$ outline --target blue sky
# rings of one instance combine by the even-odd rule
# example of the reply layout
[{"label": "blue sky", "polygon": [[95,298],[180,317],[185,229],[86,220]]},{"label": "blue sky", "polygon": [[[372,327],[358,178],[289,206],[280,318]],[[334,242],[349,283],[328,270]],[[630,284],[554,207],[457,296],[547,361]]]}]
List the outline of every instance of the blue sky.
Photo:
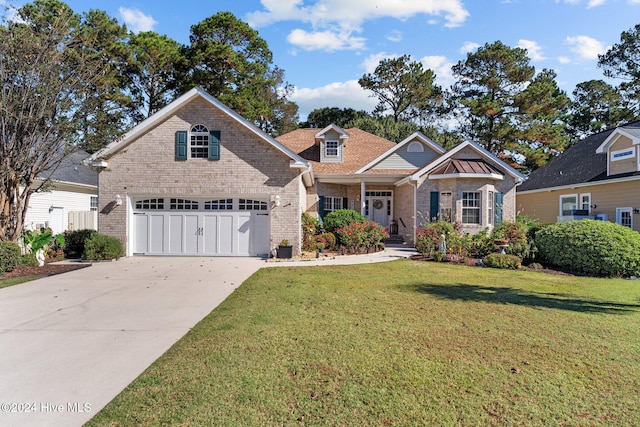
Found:
[{"label": "blue sky", "polygon": [[526,47],[537,71],[546,68],[556,70],[558,84],[570,95],[577,83],[593,79],[605,79],[597,64],[597,55],[605,52],[611,45],[620,41],[620,34],[640,23],[640,0],[289,0],[183,0],[176,2],[157,0],[67,0],[76,13],[92,9],[104,10],[134,31],[152,30],[185,44],[189,42],[190,26],[220,11],[229,11],[255,28],[267,42],[274,55],[274,64],[285,70],[285,79],[296,88],[292,98],[300,107],[301,120],[314,108],[334,107],[372,110],[377,101],[360,88],[356,81],[365,73],[373,71],[380,59],[408,54],[436,72],[438,84],[447,87],[454,81],[449,68],[479,46],[499,40],[510,47]]}]

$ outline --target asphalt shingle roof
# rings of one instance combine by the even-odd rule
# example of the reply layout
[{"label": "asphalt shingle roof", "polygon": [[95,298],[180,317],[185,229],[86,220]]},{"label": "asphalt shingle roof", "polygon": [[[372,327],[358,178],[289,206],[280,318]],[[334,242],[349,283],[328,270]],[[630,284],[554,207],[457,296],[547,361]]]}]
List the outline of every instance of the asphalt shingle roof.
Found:
[{"label": "asphalt shingle roof", "polygon": [[65,157],[58,168],[52,172],[46,171],[41,174],[41,177],[45,179],[50,178],[56,181],[68,182],[72,183],[97,186],[98,184],[98,173],[90,167],[83,164],[83,160],[89,157],[88,153],[84,151],[77,151]]},{"label": "asphalt shingle roof", "polygon": [[[315,136],[320,129],[312,128],[307,128],[296,130],[276,138],[281,143],[312,164],[313,169],[315,174],[352,174],[396,145],[395,143],[357,128],[345,129],[349,136],[344,146],[342,163],[320,163],[320,147],[315,144]],[[403,171],[408,174],[411,171]]]},{"label": "asphalt shingle roof", "polygon": [[[607,176],[607,154],[596,154],[597,149],[616,129],[608,129],[608,130],[592,135],[582,140],[548,163],[532,172],[522,185],[517,188],[518,192],[571,185],[618,178],[622,175]],[[640,120],[618,127],[629,131],[636,132],[640,131]]]}]

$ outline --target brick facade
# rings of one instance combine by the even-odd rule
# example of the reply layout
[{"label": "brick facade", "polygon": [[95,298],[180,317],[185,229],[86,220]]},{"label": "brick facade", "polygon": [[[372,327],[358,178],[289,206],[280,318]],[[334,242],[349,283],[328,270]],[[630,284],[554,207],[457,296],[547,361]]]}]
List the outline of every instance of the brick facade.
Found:
[{"label": "brick facade", "polygon": [[[280,206],[270,206],[270,247],[275,247],[283,239],[289,240],[294,247],[294,253],[300,251],[300,215],[303,210],[299,170],[290,168],[291,158],[206,100],[196,97],[163,121],[113,154],[108,160],[108,167],[99,173],[99,231],[120,238],[126,245],[129,239],[127,228],[127,203],[114,207],[113,199],[117,193],[126,201],[131,196],[192,196],[253,198],[271,201],[277,194],[280,198]],[[221,160],[192,159],[181,161],[175,161],[175,132],[189,130],[194,124],[202,124],[210,130],[219,130],[221,134]]]}]

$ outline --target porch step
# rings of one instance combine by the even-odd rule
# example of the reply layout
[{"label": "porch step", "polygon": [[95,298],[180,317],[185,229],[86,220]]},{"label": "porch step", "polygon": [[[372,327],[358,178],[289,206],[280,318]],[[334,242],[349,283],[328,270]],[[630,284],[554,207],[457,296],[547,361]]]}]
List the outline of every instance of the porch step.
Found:
[{"label": "porch step", "polygon": [[402,236],[397,234],[391,234],[389,238],[384,240],[385,245],[393,244],[397,244],[400,245],[404,243],[404,240]]}]

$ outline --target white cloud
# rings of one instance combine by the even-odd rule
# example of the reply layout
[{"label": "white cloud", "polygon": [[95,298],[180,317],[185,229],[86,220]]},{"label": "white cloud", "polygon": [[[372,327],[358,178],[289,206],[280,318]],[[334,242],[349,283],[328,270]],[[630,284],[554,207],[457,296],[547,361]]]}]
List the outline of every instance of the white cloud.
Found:
[{"label": "white cloud", "polygon": [[358,110],[372,111],[375,107],[377,103],[377,99],[369,96],[370,92],[366,91],[359,85],[357,80],[350,80],[345,82],[336,82],[317,88],[294,88],[294,91],[290,99],[298,104],[301,120],[306,120],[307,115],[315,109],[327,107],[350,108]]},{"label": "white cloud", "polygon": [[331,31],[308,32],[301,29],[295,29],[288,35],[287,40],[292,44],[305,50],[323,50],[327,51],[344,50],[356,50],[364,48],[364,43],[366,39],[359,37],[354,37],[347,33],[338,33]]},{"label": "white cloud", "polygon": [[119,13],[122,19],[129,29],[135,33],[147,31],[151,31],[158,22],[153,19],[150,15],[146,15],[139,10],[120,7],[119,9]]},{"label": "white cloud", "polygon": [[[591,8],[600,6],[606,3],[607,0],[588,0],[587,3],[587,8]],[[567,4],[576,5],[581,4],[583,0],[556,0],[556,3],[560,3],[562,2]],[[632,1],[640,1],[638,0],[629,0]]]},{"label": "white cloud", "polygon": [[465,54],[472,52],[478,49],[481,45],[477,43],[471,42],[465,42],[461,48],[460,49],[460,53]]},{"label": "white cloud", "polygon": [[454,64],[449,59],[444,56],[425,56],[420,61],[425,69],[430,69],[434,71],[436,75],[436,84],[446,88],[452,85],[455,81],[452,70],[451,69]]},{"label": "white cloud", "polygon": [[[306,34],[305,39],[312,34],[324,34],[329,31],[340,34],[340,39],[350,41],[342,44],[329,43],[331,45],[342,46],[333,49],[364,49],[364,39],[351,36],[355,32],[360,32],[362,24],[366,21],[382,18],[392,18],[404,20],[414,16],[423,14],[443,19],[445,27],[456,27],[462,25],[469,15],[461,0],[423,0],[417,1],[395,0],[387,0],[379,2],[373,2],[369,0],[316,0],[306,6],[302,0],[260,0],[265,10],[252,12],[245,16],[245,20],[253,27],[260,27],[282,21],[299,21],[311,25],[313,31],[299,30],[292,36],[294,40]],[[308,48],[326,49],[325,43],[319,43],[309,42]]]},{"label": "white cloud", "polygon": [[593,60],[597,59],[599,54],[604,54],[608,48],[604,44],[597,40],[588,36],[581,35],[577,36],[566,37],[565,42],[571,46],[571,50],[578,55],[580,59]]},{"label": "white cloud", "polygon": [[543,55],[541,46],[537,42],[523,39],[518,41],[518,47],[526,49],[530,58],[534,61],[541,61],[547,58]]},{"label": "white cloud", "polygon": [[386,37],[387,39],[388,40],[392,42],[398,42],[402,41],[402,37],[403,35],[401,31],[397,30],[393,30],[389,33],[388,33]]},{"label": "white cloud", "polygon": [[571,62],[570,58],[564,56],[560,56],[559,58],[558,56],[558,61],[562,64],[567,64]]},{"label": "white cloud", "polygon": [[394,54],[388,54],[384,52],[379,53],[370,55],[362,62],[361,66],[365,71],[367,73],[373,73],[380,62],[385,59],[395,58],[400,55]]}]

